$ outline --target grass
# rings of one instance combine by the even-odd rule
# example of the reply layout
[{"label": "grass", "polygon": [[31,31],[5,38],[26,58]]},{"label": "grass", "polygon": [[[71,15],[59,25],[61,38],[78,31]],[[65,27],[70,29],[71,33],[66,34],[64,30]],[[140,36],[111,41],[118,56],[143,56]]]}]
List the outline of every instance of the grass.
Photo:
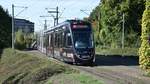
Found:
[{"label": "grass", "polygon": [[46,59],[39,58],[35,56],[32,56],[28,54],[23,53],[19,53],[17,50],[16,53],[12,52],[12,50],[10,49],[5,49],[2,55],[2,57],[0,63],[0,84],[8,84],[6,83],[13,84],[18,84],[22,83],[31,84],[39,84],[43,82],[49,78],[50,77],[57,74],[62,73],[66,73],[64,72],[70,73],[74,72],[74,70],[66,66],[57,64],[53,62]]},{"label": "grass", "polygon": [[[92,78],[92,77],[84,75],[85,74],[80,74],[80,72],[69,67],[69,66],[55,62],[51,60],[51,61],[47,59],[44,59],[40,57],[29,54],[24,53],[16,50],[14,53],[12,50],[13,49],[4,49],[2,55],[1,54],[0,65],[0,84],[73,84],[68,82],[64,83],[62,82],[65,81],[69,81],[74,80],[75,82],[79,82],[76,84],[102,84],[97,80]],[[52,80],[56,81],[60,80],[61,79],[59,79],[61,76],[63,81],[59,83],[52,82]],[[65,77],[64,78],[62,74],[64,74]],[[67,79],[69,80],[66,80]]]},{"label": "grass", "polygon": [[138,48],[127,48],[121,49],[122,48],[117,48],[111,49],[113,48],[106,49],[96,48],[96,54],[105,55],[118,55],[131,56],[138,56]]},{"label": "grass", "polygon": [[143,75],[143,76],[148,77],[150,77],[150,69],[146,70],[144,74]]},{"label": "grass", "polygon": [[[150,77],[150,72],[149,73],[148,71],[147,76]],[[149,69],[149,71],[150,71],[150,70]]]},{"label": "grass", "polygon": [[[93,78],[89,75],[84,73],[80,73],[76,74],[77,73],[74,73],[70,74],[62,74],[55,76],[53,76],[53,77],[49,79],[49,82],[48,80],[46,84],[103,84],[102,81],[98,80],[95,78]],[[58,80],[55,80],[56,79]]]}]

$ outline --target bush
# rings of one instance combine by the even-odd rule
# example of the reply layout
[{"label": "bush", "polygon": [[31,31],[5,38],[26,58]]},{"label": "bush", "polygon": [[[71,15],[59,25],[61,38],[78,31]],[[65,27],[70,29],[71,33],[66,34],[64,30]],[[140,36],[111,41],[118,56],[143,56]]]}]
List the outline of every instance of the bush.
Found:
[{"label": "bush", "polygon": [[150,1],[148,0],[147,0],[146,4],[146,8],[143,14],[142,23],[142,30],[141,39],[142,43],[140,48],[139,51],[139,57],[140,55],[139,59],[139,63],[141,68],[147,71],[150,70]]}]

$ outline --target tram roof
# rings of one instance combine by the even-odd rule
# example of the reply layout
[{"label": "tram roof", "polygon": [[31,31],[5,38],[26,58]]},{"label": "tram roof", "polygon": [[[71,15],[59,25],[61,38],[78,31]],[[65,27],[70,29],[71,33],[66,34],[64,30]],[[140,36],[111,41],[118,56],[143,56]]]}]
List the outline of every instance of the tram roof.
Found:
[{"label": "tram roof", "polygon": [[43,31],[45,32],[49,32],[53,31],[53,30],[58,28],[67,24],[71,24],[75,22],[78,23],[84,23],[89,24],[89,22],[88,21],[78,20],[67,20],[55,26],[49,28],[49,29]]}]

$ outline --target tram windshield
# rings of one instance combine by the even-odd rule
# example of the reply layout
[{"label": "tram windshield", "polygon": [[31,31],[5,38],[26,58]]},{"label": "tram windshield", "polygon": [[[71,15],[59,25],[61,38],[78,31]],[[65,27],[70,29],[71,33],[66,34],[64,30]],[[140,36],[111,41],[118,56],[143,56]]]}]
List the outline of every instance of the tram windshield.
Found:
[{"label": "tram windshield", "polygon": [[93,41],[92,37],[93,39],[92,34],[90,31],[75,31],[73,32],[73,36],[74,44],[75,48],[92,48],[93,46]]}]

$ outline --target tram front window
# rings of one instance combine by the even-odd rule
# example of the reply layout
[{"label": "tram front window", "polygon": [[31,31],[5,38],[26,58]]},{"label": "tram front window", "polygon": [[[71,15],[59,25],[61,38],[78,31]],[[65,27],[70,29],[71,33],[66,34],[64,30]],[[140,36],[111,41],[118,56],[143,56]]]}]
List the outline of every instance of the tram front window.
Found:
[{"label": "tram front window", "polygon": [[75,48],[89,48],[93,47],[92,39],[92,35],[91,32],[80,32],[78,31],[77,33],[77,31],[73,33],[74,40],[74,44]]}]

